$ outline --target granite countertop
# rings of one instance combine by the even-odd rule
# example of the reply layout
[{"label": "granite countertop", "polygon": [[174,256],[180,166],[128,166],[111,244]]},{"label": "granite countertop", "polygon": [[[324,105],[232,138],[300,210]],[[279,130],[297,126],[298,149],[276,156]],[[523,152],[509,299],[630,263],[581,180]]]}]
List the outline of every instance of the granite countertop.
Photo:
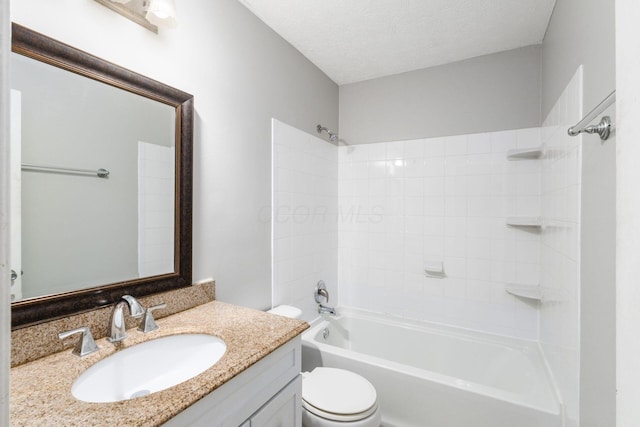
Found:
[{"label": "granite countertop", "polygon": [[11,392],[10,413],[12,426],[94,426],[98,425],[125,426],[154,426],[162,424],[308,328],[307,322],[274,315],[251,309],[215,301],[157,320],[158,330],[145,334],[134,329],[128,331],[128,338],[123,341],[121,348],[129,347],[138,343],[169,335],[188,333],[204,333],[218,336],[227,343],[227,351],[220,361],[198,376],[168,389],[135,399],[111,403],[89,403],[76,400],[70,392],[72,384],[83,371],[100,360],[116,352],[115,346],[104,338],[96,341],[100,348],[98,352],[82,358],[77,357],[67,350],[15,367],[11,369]]}]

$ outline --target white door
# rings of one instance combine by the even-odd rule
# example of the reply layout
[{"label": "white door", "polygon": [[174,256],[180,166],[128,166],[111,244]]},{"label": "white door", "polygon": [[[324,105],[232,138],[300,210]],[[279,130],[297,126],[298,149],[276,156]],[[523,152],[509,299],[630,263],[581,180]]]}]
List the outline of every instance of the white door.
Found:
[{"label": "white door", "polygon": [[12,278],[11,283],[11,300],[17,300],[22,298],[21,237],[21,92],[12,89],[10,108],[11,113],[10,124],[11,128],[10,163],[10,170],[11,174],[10,181],[10,252],[11,274]]}]

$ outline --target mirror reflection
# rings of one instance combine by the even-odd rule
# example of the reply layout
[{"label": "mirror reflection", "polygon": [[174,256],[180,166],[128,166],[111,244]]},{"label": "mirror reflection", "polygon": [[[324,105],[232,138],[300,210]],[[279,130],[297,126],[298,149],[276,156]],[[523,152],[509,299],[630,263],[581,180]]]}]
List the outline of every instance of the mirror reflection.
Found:
[{"label": "mirror reflection", "polygon": [[[11,86],[12,144],[11,174],[12,178],[11,253],[15,255],[11,267],[16,273],[12,282],[12,299],[20,300],[67,292],[144,277],[176,272],[174,257],[175,213],[175,171],[176,111],[173,107],[12,52]],[[95,172],[103,168],[102,178]]]}]

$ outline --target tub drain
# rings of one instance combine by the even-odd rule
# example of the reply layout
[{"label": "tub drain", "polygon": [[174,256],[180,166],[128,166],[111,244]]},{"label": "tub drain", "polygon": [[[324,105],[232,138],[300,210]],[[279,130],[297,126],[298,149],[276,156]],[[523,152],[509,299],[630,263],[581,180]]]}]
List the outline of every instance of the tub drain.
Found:
[{"label": "tub drain", "polygon": [[140,390],[133,393],[130,397],[131,399],[140,397],[145,396],[151,394],[150,390],[146,390]]},{"label": "tub drain", "polygon": [[330,333],[329,329],[328,328],[324,328],[323,331],[323,337],[325,340],[329,337]]}]

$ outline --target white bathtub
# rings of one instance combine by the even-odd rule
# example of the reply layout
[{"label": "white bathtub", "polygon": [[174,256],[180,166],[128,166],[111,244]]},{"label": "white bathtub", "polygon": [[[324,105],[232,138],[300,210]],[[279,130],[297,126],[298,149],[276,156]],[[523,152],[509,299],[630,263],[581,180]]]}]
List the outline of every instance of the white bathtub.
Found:
[{"label": "white bathtub", "polygon": [[557,398],[542,355],[536,343],[464,330],[440,325],[421,323],[350,309],[339,309],[337,317],[317,319],[303,335],[302,368],[307,372],[319,365],[347,369],[366,377],[376,387],[383,416],[383,426],[440,427],[561,427],[561,406]]}]

